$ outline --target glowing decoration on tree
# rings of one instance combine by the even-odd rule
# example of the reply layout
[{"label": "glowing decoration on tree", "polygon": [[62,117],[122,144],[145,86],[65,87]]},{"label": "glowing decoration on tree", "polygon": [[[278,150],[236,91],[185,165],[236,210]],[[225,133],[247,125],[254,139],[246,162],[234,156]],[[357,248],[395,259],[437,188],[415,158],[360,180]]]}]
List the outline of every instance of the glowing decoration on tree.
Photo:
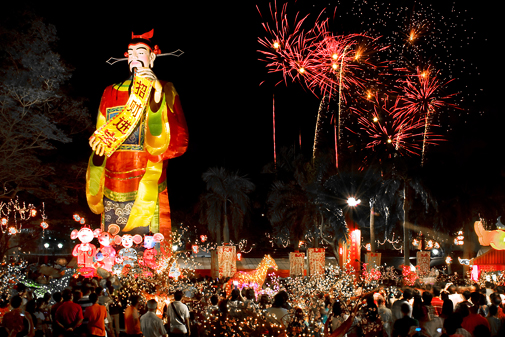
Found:
[{"label": "glowing decoration on tree", "polygon": [[454,240],[454,244],[457,245],[464,245],[464,235],[463,231],[458,231],[457,236]]},{"label": "glowing decoration on tree", "polygon": [[474,228],[476,233],[478,237],[479,243],[483,246],[490,246],[497,250],[505,250],[505,230],[485,230],[485,229],[481,221],[476,221],[474,224]]},{"label": "glowing decoration on tree", "polygon": [[97,120],[96,129],[89,142],[93,152],[88,162],[86,193],[89,207],[95,214],[102,214],[103,231],[107,231],[110,224],[119,224],[122,233],[135,234],[161,233],[169,240],[171,233],[170,210],[168,199],[166,174],[167,160],[182,155],[186,150],[188,142],[187,128],[179,97],[172,83],[161,81],[153,74],[154,61],[161,52],[152,42],[153,30],[141,35],[133,35],[126,54],[132,79],[106,87],[102,96]]},{"label": "glowing decoration on tree", "polygon": [[233,283],[238,282],[237,284],[240,289],[243,285],[247,285],[255,290],[255,293],[257,293],[261,290],[266,278],[267,274],[269,268],[278,269],[277,265],[274,259],[269,255],[265,255],[264,257],[256,269],[248,272],[241,271],[237,271],[233,277],[226,283],[224,288],[228,296],[230,295],[233,288]]},{"label": "glowing decoration on tree", "polygon": [[197,245],[192,245],[192,250],[194,254],[198,254],[199,248],[199,246]]},{"label": "glowing decoration on tree", "polygon": [[46,229],[49,227],[48,223],[44,221],[43,220],[40,224],[41,228],[45,230]]},{"label": "glowing decoration on tree", "polygon": [[445,260],[446,265],[447,264],[451,264],[452,262],[452,257],[448,256],[447,256]]},{"label": "glowing decoration on tree", "polygon": [[241,261],[242,255],[240,252],[238,253],[237,254],[237,261]]},{"label": "glowing decoration on tree", "polygon": [[176,261],[174,261],[171,266],[171,267],[169,271],[169,277],[174,278],[176,280],[180,277],[181,273]]},{"label": "glowing decoration on tree", "polygon": [[[3,233],[7,233],[10,235],[15,235],[21,232],[22,228],[24,222],[34,217],[39,213],[33,204],[28,204],[27,206],[25,202],[20,202],[18,198],[15,199],[12,199],[7,202],[0,201],[0,229]],[[45,222],[46,218],[44,212],[42,212],[42,218]],[[41,204],[44,206],[44,203]]]},{"label": "glowing decoration on tree", "polygon": [[81,274],[87,277],[93,276],[93,272],[95,271],[93,258],[95,257],[96,253],[96,247],[92,244],[89,243],[94,239],[95,235],[93,231],[88,227],[82,227],[79,231],[75,229],[72,231],[70,236],[72,240],[79,239],[82,243],[75,245],[72,254],[73,256],[77,257],[77,263],[79,270]]},{"label": "glowing decoration on tree", "polygon": [[206,242],[207,238],[207,236],[205,235],[200,235],[200,239],[202,243],[205,242]]}]

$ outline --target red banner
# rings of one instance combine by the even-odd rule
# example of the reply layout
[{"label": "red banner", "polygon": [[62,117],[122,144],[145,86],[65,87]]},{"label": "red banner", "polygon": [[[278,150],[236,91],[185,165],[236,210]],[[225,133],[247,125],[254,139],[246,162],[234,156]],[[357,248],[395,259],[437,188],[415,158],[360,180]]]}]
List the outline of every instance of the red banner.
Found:
[{"label": "red banner", "polygon": [[325,249],[323,248],[308,248],[308,253],[309,271],[310,275],[324,275],[325,259]]},{"label": "red banner", "polygon": [[237,258],[235,246],[220,246],[216,250],[211,251],[211,274],[213,278],[220,278],[233,277],[237,270],[236,265],[236,258]]},{"label": "red banner", "polygon": [[294,252],[290,252],[289,256],[290,268],[290,275],[291,277],[298,276],[304,276],[305,274],[305,253]]}]

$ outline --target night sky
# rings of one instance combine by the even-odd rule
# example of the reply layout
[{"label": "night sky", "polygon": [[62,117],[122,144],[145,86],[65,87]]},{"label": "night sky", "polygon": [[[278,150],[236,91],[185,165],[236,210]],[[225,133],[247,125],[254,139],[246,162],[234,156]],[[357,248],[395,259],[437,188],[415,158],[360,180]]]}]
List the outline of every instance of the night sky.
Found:
[{"label": "night sky", "polygon": [[[108,85],[125,79],[128,75],[126,62],[110,66],[104,62],[110,57],[123,57],[132,31],[139,35],[153,28],[155,40],[163,52],[184,50],[182,57],[164,57],[156,60],[154,70],[159,78],[173,82],[180,96],[190,132],[190,143],[187,153],[181,157],[170,161],[169,169],[170,201],[174,208],[181,208],[194,203],[202,189],[201,175],[208,167],[223,166],[256,178],[263,166],[272,160],[272,95],[276,102],[277,148],[297,145],[301,133],[303,151],[309,154],[311,150],[319,99],[296,83],[273,85],[281,79],[280,74],[268,74],[264,62],[260,62],[258,37],[266,35],[260,23],[269,21],[268,1],[170,1],[163,4],[136,1],[134,6],[124,2],[103,2],[98,6],[76,2],[66,14],[37,3],[32,6],[37,14],[56,26],[59,38],[58,49],[63,59],[75,69],[71,83],[73,92],[88,99],[87,105],[94,120],[103,89]],[[505,169],[502,152],[503,142],[500,80],[503,75],[499,36],[501,19],[495,6],[491,1],[458,1],[422,1],[422,6],[411,1],[393,1],[387,12],[373,14],[386,20],[397,20],[395,6],[407,6],[415,11],[433,2],[442,14],[435,23],[443,35],[451,34],[455,36],[449,53],[441,56],[451,64],[451,71],[444,70],[447,77],[451,72],[456,79],[452,91],[463,91],[457,100],[464,111],[450,112],[450,125],[443,125],[442,130],[448,141],[428,153],[429,169],[440,182],[457,184],[459,179],[474,179],[477,185],[496,187],[502,186]],[[362,23],[348,7],[338,5],[336,18],[329,21],[337,33],[347,33],[370,28],[370,23]],[[309,14],[315,19],[324,7],[328,8],[326,16],[332,17],[337,1],[291,1],[287,11],[293,18],[298,10],[302,15]],[[89,155],[88,135],[83,135],[72,144],[85,161]],[[459,26],[445,29],[440,23],[452,21]],[[361,14],[372,10],[371,6],[363,5]],[[340,1],[348,6],[353,1]],[[259,15],[256,5],[260,8],[263,18]]]}]

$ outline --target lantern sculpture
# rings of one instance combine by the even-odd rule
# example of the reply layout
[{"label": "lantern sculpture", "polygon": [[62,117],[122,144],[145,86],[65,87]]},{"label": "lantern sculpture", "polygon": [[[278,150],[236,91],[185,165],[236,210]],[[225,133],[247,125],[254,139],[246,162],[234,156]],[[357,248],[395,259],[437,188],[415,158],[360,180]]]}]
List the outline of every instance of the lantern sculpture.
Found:
[{"label": "lantern sculpture", "polygon": [[[116,251],[111,245],[114,241],[114,235],[120,231],[118,226],[115,227],[111,225],[108,229],[108,232],[102,232],[100,229],[96,230],[98,239],[101,245],[96,256],[96,260],[100,262],[99,265],[104,269],[112,273],[112,268],[114,264],[116,255]],[[103,258],[100,261],[97,257],[100,252]]]},{"label": "lantern sculpture", "polygon": [[[73,256],[77,257],[77,263],[78,267],[82,269],[81,272],[84,273],[90,272],[94,270],[94,263],[93,259],[96,254],[96,248],[91,242],[95,236],[93,231],[88,227],[82,227],[79,231],[75,229],[71,233],[71,239],[74,240],[78,238],[82,243],[75,245],[72,254]],[[92,272],[91,275],[87,274],[84,276],[90,277],[94,274]]]},{"label": "lantern sculpture", "polygon": [[156,269],[157,267],[156,259],[157,251],[154,247],[155,247],[156,243],[160,243],[164,240],[164,236],[160,233],[155,233],[157,234],[144,236],[144,248],[146,248],[143,254],[144,265],[152,269]]}]

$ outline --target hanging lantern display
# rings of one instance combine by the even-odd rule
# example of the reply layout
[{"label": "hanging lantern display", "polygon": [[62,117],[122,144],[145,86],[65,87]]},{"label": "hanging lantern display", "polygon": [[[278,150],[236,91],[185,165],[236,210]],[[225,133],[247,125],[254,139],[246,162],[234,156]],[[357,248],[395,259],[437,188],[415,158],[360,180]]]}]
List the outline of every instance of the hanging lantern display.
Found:
[{"label": "hanging lantern display", "polygon": [[426,244],[426,250],[430,250],[430,249],[434,248],[434,241],[432,240],[428,240]]},{"label": "hanging lantern display", "polygon": [[452,262],[452,258],[449,256],[447,256],[445,261],[447,265],[448,264],[451,264]]},{"label": "hanging lantern display", "polygon": [[207,240],[207,236],[206,235],[202,235],[201,234],[200,239],[202,243],[206,241]]},{"label": "hanging lantern display", "polygon": [[8,224],[7,223],[7,219],[6,218],[2,218],[1,220],[1,224],[4,225]]},{"label": "hanging lantern display", "polygon": [[34,208],[33,207],[30,211],[30,215],[31,217],[35,217],[37,214],[37,210]]},{"label": "hanging lantern display", "polygon": [[197,245],[192,245],[192,249],[194,254],[198,254],[199,248],[199,246]]},{"label": "hanging lantern display", "polygon": [[371,243],[367,243],[365,246],[365,247],[367,251],[371,251]]},{"label": "hanging lantern display", "polygon": [[241,261],[242,254],[240,252],[238,253],[237,254],[237,261]]},{"label": "hanging lantern display", "polygon": [[419,241],[418,239],[413,239],[412,244],[414,247],[418,247],[420,242]]},{"label": "hanging lantern display", "polygon": [[461,246],[464,245],[464,235],[463,231],[458,231],[457,236],[454,240],[454,244],[457,245]]},{"label": "hanging lantern display", "polygon": [[14,235],[18,232],[16,228],[11,226],[12,227],[9,227],[8,231],[10,235]]},{"label": "hanging lantern display", "polygon": [[40,223],[40,225],[44,230],[48,228],[49,226],[47,222],[43,221]]}]

